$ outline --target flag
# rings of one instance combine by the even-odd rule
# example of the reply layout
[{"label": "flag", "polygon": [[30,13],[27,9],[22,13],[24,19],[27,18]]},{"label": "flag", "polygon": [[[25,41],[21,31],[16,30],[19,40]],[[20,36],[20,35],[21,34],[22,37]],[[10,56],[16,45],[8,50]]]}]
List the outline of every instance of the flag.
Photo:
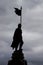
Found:
[{"label": "flag", "polygon": [[21,16],[21,10],[23,9],[13,8],[15,9],[15,13],[19,16]]}]

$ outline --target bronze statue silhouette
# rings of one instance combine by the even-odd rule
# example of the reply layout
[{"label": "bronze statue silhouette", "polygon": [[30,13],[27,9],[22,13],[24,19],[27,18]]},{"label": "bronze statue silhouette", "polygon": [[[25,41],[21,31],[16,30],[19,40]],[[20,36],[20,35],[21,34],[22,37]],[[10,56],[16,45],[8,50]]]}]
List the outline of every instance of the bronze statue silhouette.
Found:
[{"label": "bronze statue silhouette", "polygon": [[19,23],[17,28],[16,29],[14,33],[13,40],[11,46],[14,50],[14,47],[16,51],[19,45],[19,49],[22,49],[23,44],[22,33],[21,24]]},{"label": "bronze statue silhouette", "polygon": [[[19,16],[20,16],[20,23],[19,23],[17,28],[16,29],[14,33],[13,40],[11,46],[14,50],[15,47],[15,50],[12,54],[11,58],[8,62],[8,65],[27,65],[27,62],[25,58],[24,57],[24,53],[22,51],[23,42],[22,35],[22,31],[21,27],[22,21],[22,6],[20,9],[16,8],[13,9],[15,9],[15,13]],[[19,50],[17,50],[18,48],[19,45]]]}]

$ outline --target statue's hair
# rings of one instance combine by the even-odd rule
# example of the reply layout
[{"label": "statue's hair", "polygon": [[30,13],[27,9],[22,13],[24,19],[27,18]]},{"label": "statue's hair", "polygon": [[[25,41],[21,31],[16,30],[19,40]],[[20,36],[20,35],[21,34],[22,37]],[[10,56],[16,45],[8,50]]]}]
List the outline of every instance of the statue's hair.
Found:
[{"label": "statue's hair", "polygon": [[21,26],[20,22],[18,25],[19,29]]}]

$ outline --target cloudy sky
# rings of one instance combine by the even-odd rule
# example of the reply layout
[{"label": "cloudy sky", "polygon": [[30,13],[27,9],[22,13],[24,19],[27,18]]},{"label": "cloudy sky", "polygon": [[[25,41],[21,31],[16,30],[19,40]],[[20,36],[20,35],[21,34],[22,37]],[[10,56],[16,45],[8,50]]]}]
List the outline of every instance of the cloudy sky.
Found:
[{"label": "cloudy sky", "polygon": [[29,64],[30,65],[39,65],[37,64],[42,65],[43,65],[43,0],[0,0],[0,65],[7,65],[7,63],[10,58],[13,51],[11,47],[10,46],[12,42],[13,34],[19,22],[19,17],[14,13],[14,9],[12,8],[16,7],[20,8],[21,4],[23,8],[22,15],[22,23],[23,37],[24,43],[23,47],[24,51],[23,50],[26,60],[27,58],[27,60]]}]

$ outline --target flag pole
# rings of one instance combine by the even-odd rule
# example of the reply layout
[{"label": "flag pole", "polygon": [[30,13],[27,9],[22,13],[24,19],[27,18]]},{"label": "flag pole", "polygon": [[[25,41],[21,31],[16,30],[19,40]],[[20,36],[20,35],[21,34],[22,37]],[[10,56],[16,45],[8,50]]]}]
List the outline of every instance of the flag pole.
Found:
[{"label": "flag pole", "polygon": [[21,11],[20,22],[21,26],[22,24],[22,5],[20,9],[21,9]]}]

